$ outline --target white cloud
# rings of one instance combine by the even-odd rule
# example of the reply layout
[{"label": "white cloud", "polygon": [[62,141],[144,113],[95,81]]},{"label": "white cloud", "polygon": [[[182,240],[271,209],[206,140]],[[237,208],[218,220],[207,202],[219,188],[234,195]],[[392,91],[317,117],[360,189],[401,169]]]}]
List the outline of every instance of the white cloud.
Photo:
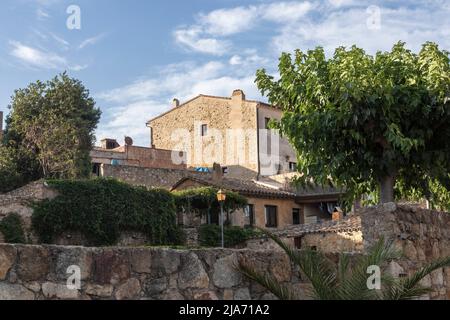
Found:
[{"label": "white cloud", "polygon": [[31,47],[22,44],[22,43],[15,41],[10,41],[11,48],[10,55],[16,58],[27,66],[35,68],[44,69],[59,69],[64,68],[67,64],[66,59],[52,52],[44,51]]},{"label": "white cloud", "polygon": [[49,18],[50,18],[50,17],[49,13],[44,10],[40,8],[39,7],[36,11],[36,15],[39,21],[40,20],[45,20]]},{"label": "white cloud", "polygon": [[130,84],[95,95],[96,99],[104,106],[109,104],[109,108],[103,108],[104,116],[97,132],[97,138],[112,137],[119,137],[126,134],[132,136],[137,143],[143,145],[148,145],[149,135],[144,122],[171,108],[171,101],[175,96],[182,102],[200,94],[224,96],[231,96],[232,91],[239,88],[244,90],[248,98],[258,98],[259,94],[254,83],[254,77],[253,72],[241,75],[236,71],[242,67],[231,68],[230,65],[215,61],[211,61],[200,65],[192,62],[187,62],[169,65],[153,76],[139,79]]},{"label": "white cloud", "polygon": [[89,67],[87,66],[89,65],[75,65],[67,67],[70,69],[68,70],[77,71],[81,71]]},{"label": "white cloud", "polygon": [[70,47],[70,43],[64,39],[60,37],[53,33],[50,33],[51,37],[61,46],[62,46],[62,48],[66,50],[67,49]]},{"label": "white cloud", "polygon": [[373,54],[377,51],[391,49],[392,45],[400,40],[405,41],[410,48],[416,51],[420,49],[421,44],[427,41],[435,41],[446,49],[450,49],[450,38],[445,34],[450,28],[450,20],[446,19],[449,13],[444,10],[431,10],[427,8],[413,8],[401,7],[393,9],[381,7],[381,17],[379,30],[367,28],[367,22],[370,17],[366,6],[356,6],[343,9],[331,9],[319,19],[312,17],[300,22],[292,23],[282,27],[278,34],[273,38],[271,47],[275,52],[288,51],[298,48],[305,50],[319,46],[323,46],[328,54],[332,54],[335,48],[342,46],[350,46],[354,44]]},{"label": "white cloud", "polygon": [[303,17],[314,8],[314,5],[309,2],[282,2],[276,3],[277,2],[267,5],[261,7],[261,15],[263,19],[283,24],[293,21],[297,21]]},{"label": "white cloud", "polygon": [[79,47],[77,48],[82,49],[90,45],[94,45],[100,41],[105,35],[104,33],[103,33],[96,36],[88,38],[83,41],[82,42],[79,46]]},{"label": "white cloud", "polygon": [[253,6],[239,7],[215,10],[208,13],[202,13],[197,16],[197,23],[190,26],[178,28],[174,33],[175,41],[179,44],[195,51],[217,55],[222,55],[225,51],[231,49],[231,42],[222,38],[226,36],[229,36],[251,30],[257,26],[260,21],[268,21],[283,24],[287,23],[291,21],[296,21],[305,15],[314,6],[309,2],[278,2],[280,3],[264,4]]},{"label": "white cloud", "polygon": [[234,65],[239,65],[243,63],[243,61],[242,57],[238,55],[235,55],[231,57],[229,61],[229,64]]},{"label": "white cloud", "polygon": [[222,36],[229,35],[248,30],[252,28],[258,15],[259,8],[254,6],[248,7],[238,7],[230,9],[223,9],[215,10],[207,14],[200,14],[199,23],[204,27],[206,32],[213,35],[218,35]]},{"label": "white cloud", "polygon": [[202,30],[197,27],[194,27],[186,29],[179,29],[174,32],[175,41],[188,49],[193,50],[199,52],[211,54],[216,55],[223,55],[229,48],[229,42],[212,38],[202,38]]}]

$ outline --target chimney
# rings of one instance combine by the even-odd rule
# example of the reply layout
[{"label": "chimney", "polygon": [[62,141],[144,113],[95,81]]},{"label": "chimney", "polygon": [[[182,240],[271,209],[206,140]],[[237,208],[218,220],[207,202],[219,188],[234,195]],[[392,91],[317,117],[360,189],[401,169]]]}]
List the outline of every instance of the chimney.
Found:
[{"label": "chimney", "polygon": [[245,98],[246,98],[244,93],[241,89],[237,89],[233,91],[232,96],[232,100],[236,100],[241,101],[245,100]]},{"label": "chimney", "polygon": [[104,150],[105,149],[109,150],[117,148],[120,146],[117,141],[118,140],[107,138],[102,140],[101,141],[101,146]]},{"label": "chimney", "polygon": [[214,163],[213,166],[212,178],[213,182],[220,182],[222,180],[223,176],[223,171],[221,165],[217,163]]},{"label": "chimney", "polygon": [[338,221],[343,219],[344,217],[343,211],[339,208],[335,208],[334,212],[332,214],[332,220],[334,221]]},{"label": "chimney", "polygon": [[180,105],[180,101],[178,99],[174,98],[173,101],[172,105],[174,109],[175,108],[178,107]]}]

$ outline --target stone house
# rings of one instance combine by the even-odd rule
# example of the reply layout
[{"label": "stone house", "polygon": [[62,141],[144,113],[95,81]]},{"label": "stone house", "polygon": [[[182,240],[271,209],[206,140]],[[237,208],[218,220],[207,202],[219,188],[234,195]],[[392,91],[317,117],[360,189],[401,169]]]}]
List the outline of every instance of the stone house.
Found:
[{"label": "stone house", "polygon": [[175,98],[172,109],[148,121],[147,126],[150,130],[151,145],[157,148],[186,151],[185,158],[179,160],[185,162],[187,166],[196,168],[211,167],[213,163],[221,163],[226,176],[252,179],[261,176],[269,176],[294,171],[296,166],[296,153],[286,139],[281,137],[274,130],[267,130],[271,119],[280,120],[283,111],[278,107],[257,101],[247,100],[242,90],[235,90],[231,97],[223,97],[200,95],[182,104]]},{"label": "stone house", "polygon": [[[253,226],[272,229],[283,229],[289,226],[320,222],[332,219],[332,212],[328,212],[319,208],[332,207],[331,211],[336,207],[340,194],[336,192],[318,188],[314,190],[310,190],[302,194],[286,190],[279,186],[255,180],[249,179],[244,180],[222,175],[223,171],[220,165],[215,164],[212,175],[194,176],[187,176],[179,180],[171,189],[173,191],[208,186],[219,188],[239,193],[247,198],[248,202],[247,208],[233,212],[230,216],[230,221],[232,225],[244,227],[245,226]],[[220,222],[218,216],[212,216],[209,222],[214,223]],[[208,221],[204,218],[202,222],[205,223]],[[186,219],[190,219],[187,215]]]}]

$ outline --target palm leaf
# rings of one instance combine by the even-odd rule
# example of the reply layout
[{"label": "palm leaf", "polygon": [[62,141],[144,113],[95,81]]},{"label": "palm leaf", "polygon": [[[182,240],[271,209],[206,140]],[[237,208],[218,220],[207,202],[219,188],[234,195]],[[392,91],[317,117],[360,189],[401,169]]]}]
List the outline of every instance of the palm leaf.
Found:
[{"label": "palm leaf", "polygon": [[[374,290],[369,290],[367,286],[367,281],[368,277],[367,272],[368,267],[374,265],[381,267],[388,261],[399,257],[401,254],[397,249],[396,251],[390,242],[386,242],[381,238],[378,242],[373,245],[368,251],[367,255],[358,258],[356,266],[352,270],[351,275],[345,278],[341,283],[339,287],[339,295],[342,299],[349,300],[369,300],[378,298],[378,292]],[[385,276],[384,279],[388,279]]]},{"label": "palm leaf", "polygon": [[301,271],[308,279],[311,283],[314,298],[324,300],[331,300],[336,298],[337,276],[332,263],[322,254],[318,252],[310,250],[296,250],[284,242],[277,236],[266,230],[260,229],[262,233],[263,233],[279,245],[288,256],[293,263],[299,267]]},{"label": "palm leaf", "polygon": [[385,299],[396,300],[402,300],[413,299],[421,296],[433,290],[430,288],[424,288],[419,284],[421,280],[434,271],[444,267],[450,266],[450,257],[446,257],[437,260],[427,265],[419,270],[409,277],[400,280],[399,283],[393,285],[386,293]]}]

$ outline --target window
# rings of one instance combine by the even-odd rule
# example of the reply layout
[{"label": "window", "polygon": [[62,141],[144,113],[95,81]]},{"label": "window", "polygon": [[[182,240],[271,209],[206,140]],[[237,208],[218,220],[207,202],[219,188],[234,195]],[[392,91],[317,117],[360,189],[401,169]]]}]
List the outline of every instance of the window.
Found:
[{"label": "window", "polygon": [[289,171],[291,172],[295,172],[297,169],[297,163],[293,162],[289,162]]},{"label": "window", "polygon": [[246,208],[244,210],[246,218],[250,219],[249,220],[249,226],[254,226],[255,221],[254,212],[254,205],[252,204],[248,204]]},{"label": "window", "polygon": [[265,206],[266,225],[266,227],[270,228],[274,228],[277,227],[277,207],[275,206]]},{"label": "window", "polygon": [[292,216],[293,224],[295,225],[299,225],[300,223],[300,209],[298,208],[294,208],[292,211]]},{"label": "window", "polygon": [[295,236],[294,241],[295,248],[300,249],[301,249],[302,242],[301,241],[301,237],[296,237]]},{"label": "window", "polygon": [[208,127],[207,124],[203,124],[202,126],[201,124],[201,136],[207,136],[208,131]]},{"label": "window", "polygon": [[93,163],[92,174],[98,177],[100,176],[101,166],[101,164],[99,163]]},{"label": "window", "polygon": [[265,129],[269,129],[269,123],[271,119],[269,118],[265,118]]}]

